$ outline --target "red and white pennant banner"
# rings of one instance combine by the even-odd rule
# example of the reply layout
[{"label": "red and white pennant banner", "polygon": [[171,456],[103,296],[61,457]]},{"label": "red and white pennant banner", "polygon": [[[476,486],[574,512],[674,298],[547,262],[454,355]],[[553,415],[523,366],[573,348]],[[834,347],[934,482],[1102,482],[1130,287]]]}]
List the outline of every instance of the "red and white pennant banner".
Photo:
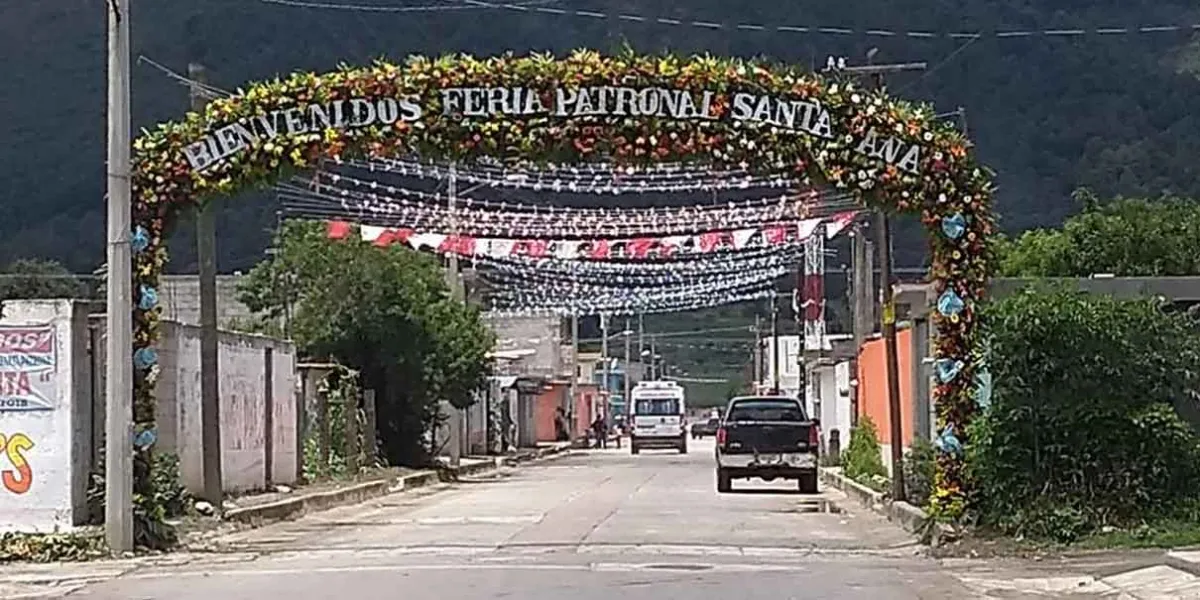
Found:
[{"label": "red and white pennant banner", "polygon": [[[406,244],[415,249],[464,256],[485,256],[493,258],[524,256],[539,258],[602,260],[617,258],[639,259],[671,256],[681,254],[700,254],[726,250],[740,250],[804,242],[824,223],[826,238],[833,238],[855,219],[858,211],[849,211],[825,218],[816,218],[755,228],[706,232],[692,235],[586,240],[525,239],[489,238],[422,232],[409,228],[388,228],[364,225],[359,227],[361,238],[382,248],[397,243]],[[327,225],[328,236],[333,239],[345,239],[353,233],[354,224],[344,221],[329,221]]]}]

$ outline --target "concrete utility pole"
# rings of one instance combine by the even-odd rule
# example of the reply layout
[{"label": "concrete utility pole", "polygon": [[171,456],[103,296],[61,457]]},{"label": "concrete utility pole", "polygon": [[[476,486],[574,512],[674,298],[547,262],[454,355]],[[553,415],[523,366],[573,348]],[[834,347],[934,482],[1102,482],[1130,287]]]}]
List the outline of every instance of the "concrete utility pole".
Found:
[{"label": "concrete utility pole", "polygon": [[[448,205],[451,224],[449,235],[454,236],[458,235],[457,219],[455,214],[457,201],[457,165],[454,161],[449,164],[449,171],[447,182]],[[458,257],[455,252],[450,252],[447,257],[448,265],[446,274],[448,287],[453,297],[460,298],[460,281]]]},{"label": "concrete utility pole", "polygon": [[778,307],[778,293],[773,293],[771,297],[771,306],[772,350],[772,393],[777,395],[780,391],[779,330]]},{"label": "concrete utility pole", "polygon": [[646,379],[647,376],[647,367],[645,363],[645,355],[644,314],[640,312],[638,314],[638,352],[639,360],[642,361],[641,366],[641,376]]},{"label": "concrete utility pole", "polygon": [[764,377],[763,373],[762,354],[762,339],[761,316],[757,310],[754,316],[754,323],[753,328],[755,339],[752,358],[753,362],[753,383],[754,387],[753,392],[757,393]]},{"label": "concrete utility pole", "polygon": [[606,314],[602,313],[599,316],[601,328],[602,340],[602,378],[603,383],[602,388],[606,421],[607,426],[611,429],[612,423],[611,405],[609,392],[610,388],[610,371],[608,345],[608,319]]},{"label": "concrete utility pole", "polygon": [[[878,210],[876,214],[876,233],[880,264],[881,312],[881,329],[884,342],[886,376],[888,392],[891,447],[892,485],[892,499],[902,501],[906,498],[903,474],[903,451],[902,410],[899,392],[898,363],[896,340],[895,308],[893,300],[890,225],[886,210]],[[873,76],[875,87],[883,89],[885,74],[895,72],[925,70],[927,63],[902,63],[886,65],[874,65],[870,63],[877,51],[876,47],[867,53],[868,66],[847,68],[847,72]]]},{"label": "concrete utility pole", "polygon": [[650,339],[650,352],[649,356],[650,360],[650,379],[657,381],[660,375],[657,369],[658,357],[656,343],[656,335],[651,334]]},{"label": "concrete utility pole", "polygon": [[625,406],[626,414],[628,414],[628,404],[630,400],[631,384],[630,362],[631,358],[631,341],[632,333],[630,319],[626,317],[625,328],[623,332],[624,340],[624,359],[625,361],[623,383],[623,402]]},{"label": "concrete utility pole", "polygon": [[[873,245],[868,238],[865,224],[855,222],[851,233],[852,249],[852,264],[850,272],[851,283],[850,288],[851,302],[853,309],[852,323],[856,353],[852,363],[852,378],[858,380],[858,361],[857,352],[860,351],[868,336],[874,332],[875,324],[875,304],[878,294],[874,284]],[[857,424],[858,416],[859,387],[855,385],[851,392],[852,408],[851,412],[852,426]]]},{"label": "concrete utility pole", "polygon": [[132,340],[131,174],[130,57],[130,0],[111,0],[106,3],[108,22],[108,71],[107,260],[106,309],[107,313],[106,416],[106,454],[105,527],[107,544],[113,552],[133,551],[132,385],[133,381]]},{"label": "concrete utility pole", "polygon": [[574,308],[571,317],[572,358],[569,391],[570,397],[568,401],[569,405],[567,412],[574,420],[574,413],[575,399],[577,395],[577,389],[579,370],[579,327],[578,308]]},{"label": "concrete utility pole", "polygon": [[[221,442],[217,306],[216,289],[216,262],[215,207],[211,201],[198,205],[196,226],[199,281],[201,341],[200,348],[203,498],[220,511],[223,498],[222,453]],[[206,70],[202,65],[191,63],[189,67],[191,109],[202,113],[207,103],[202,86],[206,83]]]}]

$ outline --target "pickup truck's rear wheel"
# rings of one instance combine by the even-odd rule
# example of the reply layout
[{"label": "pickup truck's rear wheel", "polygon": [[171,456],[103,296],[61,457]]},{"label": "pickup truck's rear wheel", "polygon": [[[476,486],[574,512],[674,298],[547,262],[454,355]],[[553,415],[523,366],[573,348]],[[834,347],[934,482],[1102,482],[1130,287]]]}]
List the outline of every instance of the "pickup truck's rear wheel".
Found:
[{"label": "pickup truck's rear wheel", "polygon": [[732,479],[728,473],[724,469],[718,468],[717,471],[717,491],[720,493],[728,493],[732,492]]},{"label": "pickup truck's rear wheel", "polygon": [[805,473],[801,474],[798,480],[798,489],[800,493],[807,494],[818,494],[818,474],[814,472],[812,473]]}]

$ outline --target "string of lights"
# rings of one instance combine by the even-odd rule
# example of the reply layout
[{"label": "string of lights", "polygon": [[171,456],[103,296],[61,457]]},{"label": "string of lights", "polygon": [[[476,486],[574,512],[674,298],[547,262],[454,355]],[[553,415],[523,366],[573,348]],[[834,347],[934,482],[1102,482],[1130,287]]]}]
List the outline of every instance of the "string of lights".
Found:
[{"label": "string of lights", "polygon": [[661,289],[669,285],[709,285],[726,283],[730,281],[776,279],[791,272],[792,264],[775,264],[736,272],[716,273],[670,273],[618,275],[606,278],[576,278],[537,271],[514,273],[494,271],[482,271],[479,276],[485,281],[501,288],[538,286],[542,288],[567,290],[573,293],[598,293],[614,290],[630,290]]},{"label": "string of lights", "polygon": [[373,159],[369,161],[349,160],[339,163],[357,169],[425,179],[447,180],[452,175],[462,182],[492,187],[570,193],[616,195],[631,194],[687,192],[712,192],[769,188],[792,188],[799,185],[799,181],[783,174],[757,175],[742,169],[710,169],[703,165],[690,165],[675,163],[638,167],[601,162],[584,165],[521,165],[517,167],[483,161],[468,165],[455,165],[453,169],[447,164],[414,160]]},{"label": "string of lights", "polygon": [[768,272],[753,273],[737,277],[702,282],[660,286],[656,288],[636,288],[594,286],[578,283],[563,285],[546,284],[535,287],[520,287],[504,288],[488,293],[492,301],[503,301],[530,304],[550,304],[558,302],[628,302],[634,300],[651,301],[681,299],[731,291],[741,291],[769,286],[774,288],[776,280],[788,271],[779,274]]},{"label": "string of lights", "polygon": [[693,275],[735,273],[756,269],[795,264],[800,256],[800,245],[793,245],[778,249],[750,251],[729,255],[722,255],[698,260],[693,258],[675,261],[634,262],[624,263],[554,259],[549,258],[539,259],[516,257],[509,259],[481,258],[475,261],[476,265],[485,269],[516,275],[521,275],[533,272],[570,280],[613,277],[656,277],[666,275]]},{"label": "string of lights", "polygon": [[[743,229],[798,221],[816,214],[837,212],[858,206],[856,201],[845,195],[832,196],[829,200],[805,201],[796,196],[721,205],[631,209],[612,208],[590,209],[519,205],[500,206],[463,198],[461,208],[441,205],[449,199],[441,195],[387,186],[382,191],[360,191],[337,186],[344,178],[329,184],[316,177],[307,190],[291,183],[276,186],[284,209],[292,215],[314,218],[349,218],[364,224],[381,225],[401,224],[414,229],[456,231],[463,235],[508,235],[522,237],[640,236],[649,234],[682,235],[723,228]],[[351,179],[350,184],[373,190],[379,189],[376,183]]]},{"label": "string of lights", "polygon": [[494,316],[529,316],[540,315],[563,316],[577,316],[602,314],[616,316],[687,312],[728,305],[759,301],[773,296],[776,292],[769,288],[756,291],[734,292],[718,292],[700,296],[693,296],[680,301],[656,302],[631,302],[603,304],[592,302],[584,302],[514,305],[496,304],[488,313]]}]

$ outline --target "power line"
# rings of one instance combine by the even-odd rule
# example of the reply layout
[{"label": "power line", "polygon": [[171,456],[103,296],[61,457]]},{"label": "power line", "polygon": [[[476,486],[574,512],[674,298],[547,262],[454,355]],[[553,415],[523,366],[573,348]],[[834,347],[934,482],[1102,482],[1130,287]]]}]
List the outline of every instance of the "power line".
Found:
[{"label": "power line", "polygon": [[441,12],[467,10],[492,9],[529,10],[533,5],[554,3],[558,0],[536,0],[500,5],[480,0],[463,0],[462,4],[399,5],[385,5],[353,4],[334,2],[317,2],[305,0],[259,0],[261,3],[296,8],[358,12],[391,13]]},{"label": "power line", "polygon": [[448,4],[434,5],[407,5],[401,6],[349,4],[322,2],[312,2],[300,0],[259,0],[263,3],[298,8],[336,10],[363,12],[390,13],[421,12],[437,12],[463,10],[474,10],[492,7],[469,4],[453,5]]},{"label": "power line", "polygon": [[952,31],[841,27],[810,25],[770,25],[761,23],[723,22],[697,19],[657,17],[625,12],[606,12],[586,10],[568,10],[546,7],[536,7],[507,3],[485,3],[490,6],[523,12],[535,12],[549,15],[598,20],[604,19],[685,28],[762,33],[806,34],[838,37],[861,36],[884,38],[937,39],[963,39],[986,38],[1009,39],[1050,38],[1076,38],[1088,36],[1110,37],[1124,35],[1182,33],[1200,32],[1200,23],[1072,28],[1045,28],[1002,30]]},{"label": "power line", "polygon": [[138,64],[145,63],[165,74],[183,85],[198,89],[200,93],[210,99],[231,95],[229,92],[203,82],[198,81],[181,74],[144,55],[138,55]]}]

